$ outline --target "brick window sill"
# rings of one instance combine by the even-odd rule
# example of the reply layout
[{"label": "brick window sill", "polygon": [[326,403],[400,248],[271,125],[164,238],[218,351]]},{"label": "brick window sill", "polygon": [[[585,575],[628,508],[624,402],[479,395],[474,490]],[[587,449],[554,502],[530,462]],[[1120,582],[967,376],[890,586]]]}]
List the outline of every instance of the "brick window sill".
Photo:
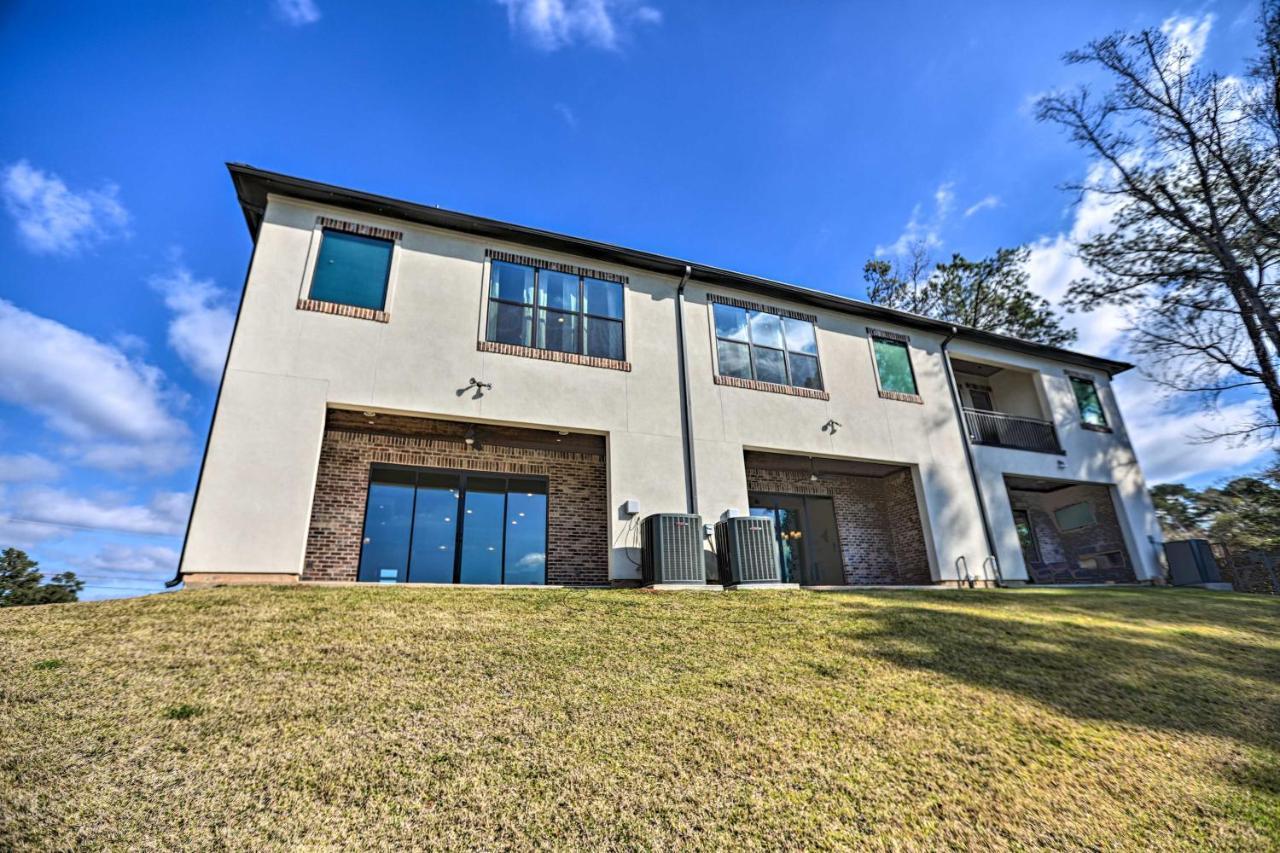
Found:
[{"label": "brick window sill", "polygon": [[921,396],[917,394],[908,394],[899,392],[887,391],[882,389],[878,391],[880,398],[918,404],[923,404],[923,400]]},{"label": "brick window sill", "polygon": [[297,309],[357,319],[369,320],[384,323],[389,322],[389,312],[311,299],[299,299],[297,303]]},{"label": "brick window sill", "polygon": [[827,400],[831,399],[829,393],[823,390],[804,388],[755,380],[750,380],[716,374],[714,378],[715,384],[751,390],[761,391],[811,399]]},{"label": "brick window sill", "polygon": [[477,342],[477,350],[482,352],[515,356],[553,362],[630,372],[633,366],[628,361],[584,355],[481,340]]}]

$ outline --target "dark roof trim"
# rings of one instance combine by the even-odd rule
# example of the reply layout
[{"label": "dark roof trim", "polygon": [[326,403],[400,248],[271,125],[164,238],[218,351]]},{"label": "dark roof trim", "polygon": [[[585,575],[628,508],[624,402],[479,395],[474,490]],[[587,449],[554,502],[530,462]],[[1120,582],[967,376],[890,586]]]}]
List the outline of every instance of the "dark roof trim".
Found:
[{"label": "dark roof trim", "polygon": [[362,192],[272,172],[237,163],[227,163],[251,235],[255,242],[270,193],[307,201],[606,262],[680,278],[688,266],[692,270],[691,279],[765,297],[781,298],[820,308],[929,331],[945,336],[955,330],[961,339],[1101,370],[1113,375],[1132,369],[1131,364],[952,324],[856,300],[746,274],[641,251]]}]

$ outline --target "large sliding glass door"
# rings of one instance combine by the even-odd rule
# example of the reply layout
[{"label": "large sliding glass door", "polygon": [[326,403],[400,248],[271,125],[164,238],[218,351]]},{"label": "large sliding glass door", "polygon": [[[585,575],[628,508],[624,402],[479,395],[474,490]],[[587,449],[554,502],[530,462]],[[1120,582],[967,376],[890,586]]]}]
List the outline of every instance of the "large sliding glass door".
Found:
[{"label": "large sliding glass door", "polygon": [[478,584],[545,584],[545,558],[547,531],[547,485],[546,480],[374,465],[371,472],[358,579],[365,582],[473,583]]}]

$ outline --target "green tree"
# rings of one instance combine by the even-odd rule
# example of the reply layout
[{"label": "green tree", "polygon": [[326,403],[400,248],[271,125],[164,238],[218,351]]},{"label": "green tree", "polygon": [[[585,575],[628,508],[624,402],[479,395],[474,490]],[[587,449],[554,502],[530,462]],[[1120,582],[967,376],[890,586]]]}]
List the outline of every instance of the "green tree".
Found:
[{"label": "green tree", "polygon": [[1165,539],[1170,541],[1192,538],[1207,538],[1208,532],[1205,526],[1206,518],[1211,515],[1211,509],[1203,500],[1200,492],[1183,484],[1159,484],[1150,490],[1154,505]]},{"label": "green tree", "polygon": [[44,576],[36,570],[38,563],[30,559],[26,553],[16,548],[7,548],[0,555],[0,607],[75,602],[84,585],[72,572],[65,572],[53,576],[48,583],[42,583]]},{"label": "green tree", "polygon": [[1151,493],[1166,539],[1206,538],[1225,545],[1234,550],[1271,550],[1280,548],[1280,461],[1257,475],[1236,478],[1221,486],[1195,490],[1183,484],[1166,484],[1154,487]]},{"label": "green tree", "polygon": [[922,246],[917,244],[910,248],[906,259],[893,264],[884,260],[870,260],[864,267],[864,277],[868,284],[868,299],[874,303],[970,327],[1055,346],[1067,346],[1076,339],[1077,333],[1063,326],[1052,305],[1030,289],[1026,267],[1029,251],[1026,247],[998,249],[993,256],[974,261],[955,253],[949,261],[936,264],[932,269]]}]

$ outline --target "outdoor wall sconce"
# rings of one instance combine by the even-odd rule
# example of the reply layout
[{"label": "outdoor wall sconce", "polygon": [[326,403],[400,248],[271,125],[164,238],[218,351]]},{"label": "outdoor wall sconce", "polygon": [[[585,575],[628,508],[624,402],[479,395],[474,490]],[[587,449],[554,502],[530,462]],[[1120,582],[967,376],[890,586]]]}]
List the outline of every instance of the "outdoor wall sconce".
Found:
[{"label": "outdoor wall sconce", "polygon": [[832,435],[836,434],[837,429],[843,425],[833,419],[829,419],[821,428],[823,432],[828,432]]}]

